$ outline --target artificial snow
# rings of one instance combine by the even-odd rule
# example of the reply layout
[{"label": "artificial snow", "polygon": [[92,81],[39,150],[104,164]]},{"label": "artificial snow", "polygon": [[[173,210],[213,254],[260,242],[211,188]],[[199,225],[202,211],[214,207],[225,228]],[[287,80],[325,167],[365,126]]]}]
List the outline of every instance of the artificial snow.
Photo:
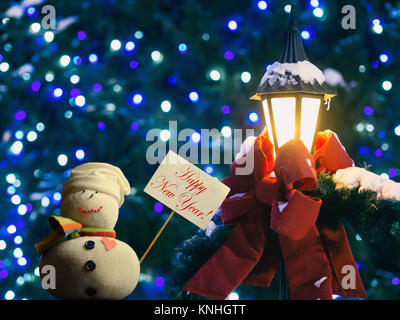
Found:
[{"label": "artificial snow", "polygon": [[6,16],[10,18],[20,19],[23,16],[25,8],[29,6],[35,6],[40,4],[44,1],[42,0],[24,0],[21,4],[17,4],[10,7],[5,13]]},{"label": "artificial snow", "polygon": [[210,237],[212,234],[217,228],[216,224],[212,221],[210,221],[210,222],[206,228],[206,229],[205,233],[207,237]]},{"label": "artificial snow", "polygon": [[43,0],[25,0],[20,4],[25,7],[30,6],[37,6],[43,3],[45,1]]},{"label": "artificial snow", "polygon": [[340,72],[332,68],[328,68],[323,71],[323,74],[325,78],[326,83],[334,87],[339,86],[343,87],[343,88],[347,86],[347,84],[342,75]]},{"label": "artificial snow", "polygon": [[267,68],[267,70],[262,79],[259,86],[261,86],[267,81],[270,86],[273,86],[277,81],[280,86],[285,86],[289,84],[293,85],[297,85],[298,83],[295,77],[298,76],[303,82],[313,84],[315,83],[315,81],[322,85],[325,81],[325,77],[320,69],[310,62],[306,60],[295,63],[282,63],[276,62]]},{"label": "artificial snow", "polygon": [[5,12],[5,15],[10,18],[20,19],[23,15],[23,8],[19,5],[15,5],[11,7]]},{"label": "artificial snow", "polygon": [[328,278],[325,276],[315,282],[314,285],[315,287],[320,288],[321,284]]},{"label": "artificial snow", "polygon": [[400,183],[397,183],[392,180],[386,178],[371,172],[363,168],[355,167],[349,167],[351,168],[342,169],[338,170],[333,177],[333,179],[336,184],[336,190],[344,187],[349,188],[354,188],[359,187],[359,192],[366,191],[372,191],[377,193],[377,199],[400,201]]},{"label": "artificial snow", "polygon": [[331,102],[331,98],[330,98],[326,100],[325,100],[324,104],[327,105],[327,111],[331,110],[330,109]]},{"label": "artificial snow", "polygon": [[15,74],[22,77],[25,73],[30,73],[34,72],[34,68],[31,63],[27,63],[21,66],[16,70]]},{"label": "artificial snow", "polygon": [[58,33],[63,31],[71,25],[77,22],[78,21],[78,17],[76,16],[72,16],[63,19],[59,21],[58,20],[56,32]]},{"label": "artificial snow", "polygon": [[246,193],[239,193],[235,194],[228,198],[231,199],[237,198],[240,197],[244,197],[242,196],[246,195]]},{"label": "artificial snow", "polygon": [[279,212],[281,212],[285,209],[288,204],[288,202],[286,202],[278,201],[278,206]]},{"label": "artificial snow", "polygon": [[250,136],[246,138],[246,139],[241,145],[240,150],[235,156],[235,161],[241,158],[246,154],[253,148],[256,137],[254,136]]}]

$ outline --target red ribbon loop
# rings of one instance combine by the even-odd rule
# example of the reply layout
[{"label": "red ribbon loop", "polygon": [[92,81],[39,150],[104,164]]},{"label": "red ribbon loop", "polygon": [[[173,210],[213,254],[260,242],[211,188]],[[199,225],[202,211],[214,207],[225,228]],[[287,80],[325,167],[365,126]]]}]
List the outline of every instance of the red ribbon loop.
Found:
[{"label": "red ribbon loop", "polygon": [[318,132],[316,136],[315,151],[313,157],[316,163],[317,171],[318,174],[324,170],[334,173],[339,169],[343,169],[354,166],[354,162],[353,161],[346,152],[345,149],[334,132],[328,130],[323,132]]},{"label": "red ribbon loop", "polygon": [[272,206],[271,213],[271,229],[279,234],[294,240],[299,240],[303,238],[315,224],[317,219],[322,202],[321,199],[307,196],[296,190],[292,190],[288,194],[287,202],[282,202],[275,199]]},{"label": "red ribbon loop", "polygon": [[269,175],[266,175],[256,183],[255,188],[255,194],[258,201],[262,203],[267,204],[270,206],[272,205],[275,195],[279,193],[279,185],[276,178]]},{"label": "red ribbon loop", "polygon": [[297,189],[300,190],[312,190],[316,188],[317,184],[317,178],[314,161],[312,157],[304,145],[300,140],[291,140],[280,148],[277,153],[274,169],[277,178],[280,182],[283,188],[287,190]]},{"label": "red ribbon loop", "polygon": [[237,175],[243,175],[243,173],[238,172],[238,168],[242,168],[246,167],[251,168],[249,175],[256,181],[257,181],[267,174],[272,172],[274,164],[273,150],[273,146],[271,142],[268,137],[268,133],[264,133],[256,138],[252,146],[247,153],[245,153],[240,157],[233,162],[231,166],[231,170],[232,174]]}]

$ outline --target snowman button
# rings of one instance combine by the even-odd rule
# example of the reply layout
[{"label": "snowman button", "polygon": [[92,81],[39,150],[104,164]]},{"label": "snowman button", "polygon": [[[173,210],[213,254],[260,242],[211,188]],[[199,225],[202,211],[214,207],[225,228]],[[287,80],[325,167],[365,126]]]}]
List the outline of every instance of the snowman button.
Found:
[{"label": "snowman button", "polygon": [[85,290],[86,295],[91,297],[92,296],[96,295],[97,291],[95,288],[90,287],[86,289]]},{"label": "snowman button", "polygon": [[87,271],[93,271],[96,267],[96,265],[94,261],[90,260],[88,260],[85,264],[84,266]]},{"label": "snowman button", "polygon": [[95,242],[90,240],[88,241],[86,241],[85,244],[86,249],[93,249],[95,246]]}]

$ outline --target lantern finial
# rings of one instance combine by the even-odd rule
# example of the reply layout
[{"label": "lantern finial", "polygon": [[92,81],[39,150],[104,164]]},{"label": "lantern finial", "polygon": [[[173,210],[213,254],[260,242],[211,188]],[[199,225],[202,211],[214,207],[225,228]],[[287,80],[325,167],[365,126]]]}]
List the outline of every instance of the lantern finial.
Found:
[{"label": "lantern finial", "polygon": [[295,26],[294,8],[294,5],[292,5],[291,8],[289,22],[289,28],[293,26]]},{"label": "lantern finial", "polygon": [[284,47],[281,54],[279,61],[281,63],[295,63],[306,60],[309,60],[305,52],[299,30],[298,29],[295,23],[294,10],[294,6],[292,6],[290,14],[288,30],[285,33]]}]

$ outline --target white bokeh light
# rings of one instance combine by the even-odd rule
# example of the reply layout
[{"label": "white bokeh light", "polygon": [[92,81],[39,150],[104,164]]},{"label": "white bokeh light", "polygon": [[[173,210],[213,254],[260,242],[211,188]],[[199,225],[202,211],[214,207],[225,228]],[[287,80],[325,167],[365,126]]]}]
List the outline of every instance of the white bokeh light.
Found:
[{"label": "white bokeh light", "polygon": [[247,83],[250,82],[251,78],[251,74],[249,72],[245,71],[246,72],[242,72],[241,76],[241,80],[243,83]]},{"label": "white bokeh light", "polygon": [[65,67],[69,65],[71,60],[70,56],[66,55],[63,55],[59,60],[60,65],[63,67]]},{"label": "white bokeh light", "polygon": [[165,142],[169,140],[170,138],[170,134],[169,130],[165,130],[167,129],[163,130],[160,133],[160,139]]},{"label": "white bokeh light", "polygon": [[29,32],[34,34],[39,32],[41,30],[41,26],[40,23],[34,22],[36,23],[32,23],[29,28]]},{"label": "white bokeh light", "polygon": [[121,42],[117,39],[115,39],[111,41],[110,47],[112,51],[118,51],[121,47]]},{"label": "white bokeh light", "polygon": [[54,33],[51,31],[47,31],[46,33],[45,31],[44,37],[45,41],[49,43],[53,41],[54,39]]},{"label": "white bokeh light", "polygon": [[232,134],[232,129],[228,126],[224,126],[221,130],[221,134],[225,137],[227,138],[231,136]]},{"label": "white bokeh light", "polygon": [[68,157],[64,154],[60,154],[57,159],[57,161],[60,166],[64,166],[66,165],[68,161]]},{"label": "white bokeh light", "polygon": [[37,133],[35,131],[32,131],[28,132],[27,136],[27,140],[30,142],[32,142],[36,140],[37,138]]},{"label": "white bokeh light", "polygon": [[210,73],[210,78],[214,81],[219,81],[221,77],[220,73],[216,70],[212,70]]},{"label": "white bokeh light", "polygon": [[166,100],[164,100],[161,104],[161,108],[163,112],[169,112],[171,109],[171,105],[170,101]]},{"label": "white bokeh light", "polygon": [[157,63],[161,63],[163,59],[163,55],[160,51],[156,50],[152,52],[151,55],[152,60]]}]

